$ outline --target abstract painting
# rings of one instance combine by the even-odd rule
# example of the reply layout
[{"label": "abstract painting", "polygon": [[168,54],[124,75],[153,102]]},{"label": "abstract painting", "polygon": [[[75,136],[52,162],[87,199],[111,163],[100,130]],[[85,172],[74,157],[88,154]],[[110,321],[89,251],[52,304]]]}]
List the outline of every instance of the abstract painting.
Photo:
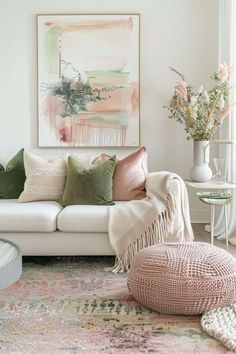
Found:
[{"label": "abstract painting", "polygon": [[38,15],[38,133],[39,147],[135,147],[139,146],[140,111],[139,106],[139,15]]}]

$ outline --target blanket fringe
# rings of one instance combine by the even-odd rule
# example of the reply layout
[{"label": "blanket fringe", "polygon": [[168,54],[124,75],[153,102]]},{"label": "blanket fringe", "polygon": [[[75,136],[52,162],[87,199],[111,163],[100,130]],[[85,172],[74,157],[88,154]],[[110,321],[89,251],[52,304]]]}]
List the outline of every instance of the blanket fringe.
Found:
[{"label": "blanket fringe", "polygon": [[152,223],[147,228],[143,234],[138,237],[134,243],[129,245],[127,249],[121,254],[116,256],[115,265],[110,268],[105,268],[105,271],[110,271],[114,273],[123,272],[128,271],[131,263],[136,253],[137,253],[144,248],[151,246],[157,243],[163,243],[168,234],[172,229],[175,211],[175,197],[170,190],[166,202],[166,209],[154,219]]}]

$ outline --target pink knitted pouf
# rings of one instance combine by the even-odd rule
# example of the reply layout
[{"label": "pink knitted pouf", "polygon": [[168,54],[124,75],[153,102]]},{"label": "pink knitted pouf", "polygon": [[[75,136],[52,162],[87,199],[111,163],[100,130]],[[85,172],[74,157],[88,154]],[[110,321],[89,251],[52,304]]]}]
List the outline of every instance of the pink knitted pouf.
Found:
[{"label": "pink knitted pouf", "polygon": [[168,243],[158,244],[144,249],[135,255],[128,276],[128,287],[130,292],[139,303],[149,308],[165,314],[176,314],[197,315],[216,307],[225,306],[236,301],[236,259],[226,251],[207,243],[195,242],[189,243]]}]

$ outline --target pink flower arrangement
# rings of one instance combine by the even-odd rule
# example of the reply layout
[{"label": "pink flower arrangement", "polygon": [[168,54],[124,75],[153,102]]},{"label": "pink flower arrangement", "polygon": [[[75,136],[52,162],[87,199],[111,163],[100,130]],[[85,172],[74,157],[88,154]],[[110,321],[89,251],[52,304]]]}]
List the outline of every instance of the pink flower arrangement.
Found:
[{"label": "pink flower arrangement", "polygon": [[228,102],[230,96],[231,88],[229,82],[233,68],[224,63],[220,65],[218,72],[214,73],[212,77],[215,82],[215,86],[211,89],[207,91],[203,86],[200,86],[197,91],[194,91],[193,87],[186,82],[184,75],[179,72],[175,69],[171,67],[170,69],[176,73],[181,79],[176,85],[174,89],[174,94],[172,98],[170,106],[164,106],[170,111],[169,118],[175,119],[180,123],[184,123],[187,135],[187,139],[191,139],[199,141],[202,140],[212,140],[218,128],[234,107],[234,104],[229,105]]},{"label": "pink flower arrangement", "polygon": [[218,76],[221,82],[222,83],[223,83],[228,80],[229,80],[230,76],[233,71],[233,68],[231,66],[227,66],[227,65],[225,62],[224,64],[220,64],[219,73],[218,71]]}]

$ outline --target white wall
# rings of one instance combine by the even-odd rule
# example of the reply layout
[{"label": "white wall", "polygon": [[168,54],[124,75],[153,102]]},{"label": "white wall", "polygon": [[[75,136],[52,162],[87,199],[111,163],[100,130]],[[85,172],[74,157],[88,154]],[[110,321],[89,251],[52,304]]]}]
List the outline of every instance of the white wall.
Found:
[{"label": "white wall", "polygon": [[[37,84],[36,80],[37,62],[36,52],[37,48],[35,14],[60,13],[68,14],[93,13],[141,13],[141,21],[140,57],[141,65],[141,145],[147,146],[149,153],[149,170],[170,170],[179,174],[186,179],[192,163],[192,143],[186,140],[183,127],[167,118],[167,112],[163,109],[163,105],[169,102],[177,77],[168,70],[168,66],[173,66],[183,72],[193,85],[210,84],[209,78],[212,72],[217,69],[218,61],[218,22],[219,0],[89,0],[6,0],[0,0],[0,130],[0,161],[4,163],[21,147],[32,149],[45,154],[49,150],[37,149]],[[195,219],[205,218],[204,213],[196,213],[203,208],[190,194],[190,203]]]}]

